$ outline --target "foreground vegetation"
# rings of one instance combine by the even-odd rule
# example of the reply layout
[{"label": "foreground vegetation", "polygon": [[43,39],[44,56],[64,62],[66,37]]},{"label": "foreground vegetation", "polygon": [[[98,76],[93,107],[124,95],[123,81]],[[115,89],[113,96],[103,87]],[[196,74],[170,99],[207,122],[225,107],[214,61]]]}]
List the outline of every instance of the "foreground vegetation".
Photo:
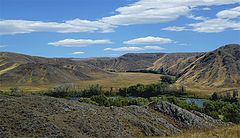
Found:
[{"label": "foreground vegetation", "polygon": [[[60,98],[75,99],[77,98],[79,102],[83,102],[100,106],[115,106],[122,107],[120,106],[139,105],[147,105],[152,102],[168,101],[185,109],[190,110],[195,110],[201,112],[210,116],[216,119],[219,119],[223,121],[228,122],[240,123],[240,102],[238,98],[238,91],[227,92],[224,94],[213,93],[211,97],[200,100],[203,102],[203,106],[201,108],[194,100],[199,98],[193,96],[186,93],[185,87],[172,85],[175,83],[176,79],[175,77],[165,75],[160,77],[160,82],[156,83],[144,85],[142,84],[138,84],[123,88],[115,89],[113,88],[105,89],[99,85],[92,85],[82,90],[80,86],[72,84],[59,86],[49,90],[44,95]],[[23,93],[20,89],[14,88],[10,88],[10,95],[18,96]]]},{"label": "foreground vegetation", "polygon": [[[205,99],[201,99],[203,102],[203,107],[199,107],[194,100],[199,98],[187,94],[185,88],[182,86],[177,87],[171,84],[175,83],[176,79],[175,77],[167,76],[161,76],[159,83],[145,85],[139,84],[124,88],[120,88],[116,90],[111,88],[108,90],[103,89],[100,85],[93,85],[88,88],[83,90],[79,90],[78,86],[72,85],[67,85],[55,88],[44,94],[46,95],[61,98],[66,98],[79,97],[79,102],[83,102],[96,105],[103,106],[119,106],[117,107],[132,105],[146,105],[152,102],[168,101],[188,110],[195,110],[206,114],[216,119],[221,119],[222,121],[229,122],[240,123],[240,102],[238,98],[238,91],[228,92],[224,95],[219,95],[215,93],[210,97]],[[190,103],[187,99],[193,99]]]}]

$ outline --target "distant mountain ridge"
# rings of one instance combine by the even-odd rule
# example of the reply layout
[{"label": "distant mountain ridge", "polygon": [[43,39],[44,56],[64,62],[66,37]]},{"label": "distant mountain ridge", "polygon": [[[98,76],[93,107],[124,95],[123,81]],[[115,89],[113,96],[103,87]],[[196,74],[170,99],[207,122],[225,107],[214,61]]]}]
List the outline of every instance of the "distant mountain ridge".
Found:
[{"label": "distant mountain ridge", "polygon": [[98,77],[102,77],[114,75],[108,71],[118,72],[147,70],[174,75],[179,77],[178,82],[185,85],[198,86],[225,87],[240,86],[240,44],[229,44],[210,52],[194,53],[130,53],[114,58],[96,58],[82,59],[48,58],[38,57],[6,52],[0,52],[0,84],[17,83],[21,84],[30,83],[49,83],[70,82],[80,80],[95,79]]},{"label": "distant mountain ridge", "polygon": [[105,70],[112,71],[129,71],[142,70],[152,66],[155,61],[164,55],[164,53],[130,53],[114,58],[100,58],[81,60],[84,62],[100,68]]},{"label": "distant mountain ridge", "polygon": [[177,76],[179,78],[178,82],[182,84],[191,85],[195,85],[215,87],[223,87],[240,86],[240,60],[239,56],[240,46],[239,44],[230,44],[221,47],[211,52],[187,53],[158,53],[128,54],[118,57],[114,59],[97,59],[85,60],[86,63],[96,66],[105,70],[118,71],[131,71],[146,70],[155,71],[160,73],[164,73]]}]

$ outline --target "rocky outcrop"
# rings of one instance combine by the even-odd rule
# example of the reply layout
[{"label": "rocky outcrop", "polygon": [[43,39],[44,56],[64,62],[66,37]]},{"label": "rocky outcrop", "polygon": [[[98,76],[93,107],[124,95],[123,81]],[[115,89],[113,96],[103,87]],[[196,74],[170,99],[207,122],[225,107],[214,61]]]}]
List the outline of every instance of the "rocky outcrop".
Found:
[{"label": "rocky outcrop", "polygon": [[115,107],[103,107],[65,100],[66,99],[60,99],[42,96],[32,96],[34,95],[18,97],[4,96],[0,95],[0,137],[130,137],[153,136],[166,136],[181,132],[186,129],[193,128],[207,128],[221,125],[221,123],[216,123],[213,121],[209,121],[208,117],[203,117],[190,112],[167,102],[162,102],[158,104],[152,104],[148,106],[137,106]]},{"label": "rocky outcrop", "polygon": [[181,108],[173,104],[166,101],[164,101],[157,104],[155,103],[150,104],[149,106],[155,110],[159,112],[163,113],[170,116],[181,123],[184,126],[182,127],[191,128],[210,128],[216,126],[221,126],[225,123],[222,123],[221,121],[213,119],[212,117],[205,115],[196,111],[191,112],[187,110]]}]

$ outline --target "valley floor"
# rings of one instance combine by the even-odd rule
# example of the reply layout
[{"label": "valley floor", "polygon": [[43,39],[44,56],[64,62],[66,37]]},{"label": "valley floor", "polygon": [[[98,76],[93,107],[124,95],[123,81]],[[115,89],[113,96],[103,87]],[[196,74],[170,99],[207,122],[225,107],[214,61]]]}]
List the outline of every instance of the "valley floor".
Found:
[{"label": "valley floor", "polygon": [[[128,87],[132,85],[135,85],[139,83],[144,84],[149,84],[156,83],[158,82],[160,78],[160,74],[141,73],[114,73],[114,75],[110,77],[103,77],[99,79],[93,80],[85,80],[73,82],[71,83],[74,84],[78,85],[83,89],[89,87],[90,85],[94,85],[98,84],[107,89],[113,88],[117,88]],[[42,84],[38,85],[24,85],[16,86],[25,91],[37,91],[48,90],[48,89],[58,85],[61,85],[59,84],[49,84],[47,85]],[[3,90],[9,90],[9,88],[13,87],[13,85],[7,86],[1,86],[0,84],[0,89]]]}]

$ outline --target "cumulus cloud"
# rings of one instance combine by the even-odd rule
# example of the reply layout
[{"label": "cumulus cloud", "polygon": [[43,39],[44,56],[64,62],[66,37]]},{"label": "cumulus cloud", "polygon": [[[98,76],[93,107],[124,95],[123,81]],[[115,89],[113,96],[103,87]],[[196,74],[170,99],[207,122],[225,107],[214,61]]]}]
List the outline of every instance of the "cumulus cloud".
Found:
[{"label": "cumulus cloud", "polygon": [[224,19],[217,18],[215,19],[208,20],[198,23],[190,24],[187,26],[191,27],[192,32],[193,31],[200,32],[213,33],[222,32],[227,29],[240,30],[240,22],[237,22]]},{"label": "cumulus cloud", "polygon": [[[140,24],[161,23],[172,21],[182,16],[188,16],[194,8],[205,6],[206,7],[216,5],[222,5],[238,3],[240,2],[240,0],[140,0],[129,5],[121,7],[115,10],[116,14],[112,16],[104,17],[98,20],[93,21],[77,19],[65,21],[66,22],[47,22],[39,21],[17,20],[0,20],[0,35],[8,35],[28,33],[37,32],[50,32],[67,33],[92,32],[98,31],[103,32],[112,32],[116,27],[124,25]],[[219,13],[219,17],[227,17],[229,13],[231,18],[239,15],[239,8],[230,10]],[[199,20],[203,17],[194,17],[195,19]]]},{"label": "cumulus cloud", "polygon": [[230,9],[221,11],[218,13],[217,12],[217,17],[227,19],[233,19],[239,17],[240,17],[240,6]]},{"label": "cumulus cloud", "polygon": [[158,51],[163,50],[164,50],[164,48],[157,46],[145,46],[144,49],[147,50],[160,50]]},{"label": "cumulus cloud", "polygon": [[146,37],[138,38],[122,42],[125,44],[164,44],[171,43],[174,41],[168,38],[164,38],[151,36]]},{"label": "cumulus cloud", "polygon": [[139,47],[127,46],[129,47],[125,47],[113,48],[106,48],[103,50],[108,51],[136,51],[151,50],[156,50],[161,51],[159,50],[164,50],[164,48],[157,46],[145,46],[142,48],[143,47]]},{"label": "cumulus cloud", "polygon": [[0,35],[9,35],[20,34],[36,32],[49,32],[68,33],[88,32],[98,31],[105,32],[109,32],[114,31],[111,29],[115,27],[114,26],[98,21],[90,21],[86,20],[74,19],[75,20],[71,20],[64,22],[61,23],[57,22],[46,22],[38,21],[18,20],[0,20]]},{"label": "cumulus cloud", "polygon": [[99,40],[83,39],[63,39],[65,40],[55,41],[57,42],[52,42],[48,43],[49,45],[58,46],[73,47],[84,47],[89,45],[102,44],[109,44],[113,43],[109,40]]},{"label": "cumulus cloud", "polygon": [[171,31],[183,31],[188,30],[184,27],[176,26],[169,26],[171,27],[162,28],[162,30]]},{"label": "cumulus cloud", "polygon": [[155,23],[159,23],[168,22],[176,19],[181,16],[185,16],[189,14],[195,7],[202,6],[207,6],[220,5],[231,4],[240,2],[239,0],[140,0],[136,2],[127,6],[121,7],[115,10],[118,14],[111,16],[102,18],[101,21],[111,24],[116,25],[125,25],[138,24]]},{"label": "cumulus cloud", "polygon": [[86,53],[84,52],[78,51],[80,52],[74,52],[71,54],[76,55],[80,55]]},{"label": "cumulus cloud", "polygon": [[207,11],[210,10],[212,9],[208,7],[205,7],[201,9]]},{"label": "cumulus cloud", "polygon": [[1,48],[7,47],[7,45],[0,45],[0,49]]},{"label": "cumulus cloud", "polygon": [[190,16],[186,16],[190,19],[197,20],[206,20],[208,18],[200,16],[188,15]]},{"label": "cumulus cloud", "polygon": [[130,47],[126,47],[112,48],[106,48],[103,50],[108,51],[140,51],[144,50],[144,49],[140,47],[136,47],[128,46]]},{"label": "cumulus cloud", "polygon": [[203,18],[202,17],[202,21],[197,23],[188,24],[182,27],[172,26],[165,28],[161,29],[163,30],[174,31],[183,31],[187,30],[191,31],[209,33],[215,33],[222,32],[228,29],[236,30],[240,30],[240,24],[239,20],[240,14],[240,6],[230,9],[221,11],[216,14],[216,18],[208,19],[207,20]]}]

